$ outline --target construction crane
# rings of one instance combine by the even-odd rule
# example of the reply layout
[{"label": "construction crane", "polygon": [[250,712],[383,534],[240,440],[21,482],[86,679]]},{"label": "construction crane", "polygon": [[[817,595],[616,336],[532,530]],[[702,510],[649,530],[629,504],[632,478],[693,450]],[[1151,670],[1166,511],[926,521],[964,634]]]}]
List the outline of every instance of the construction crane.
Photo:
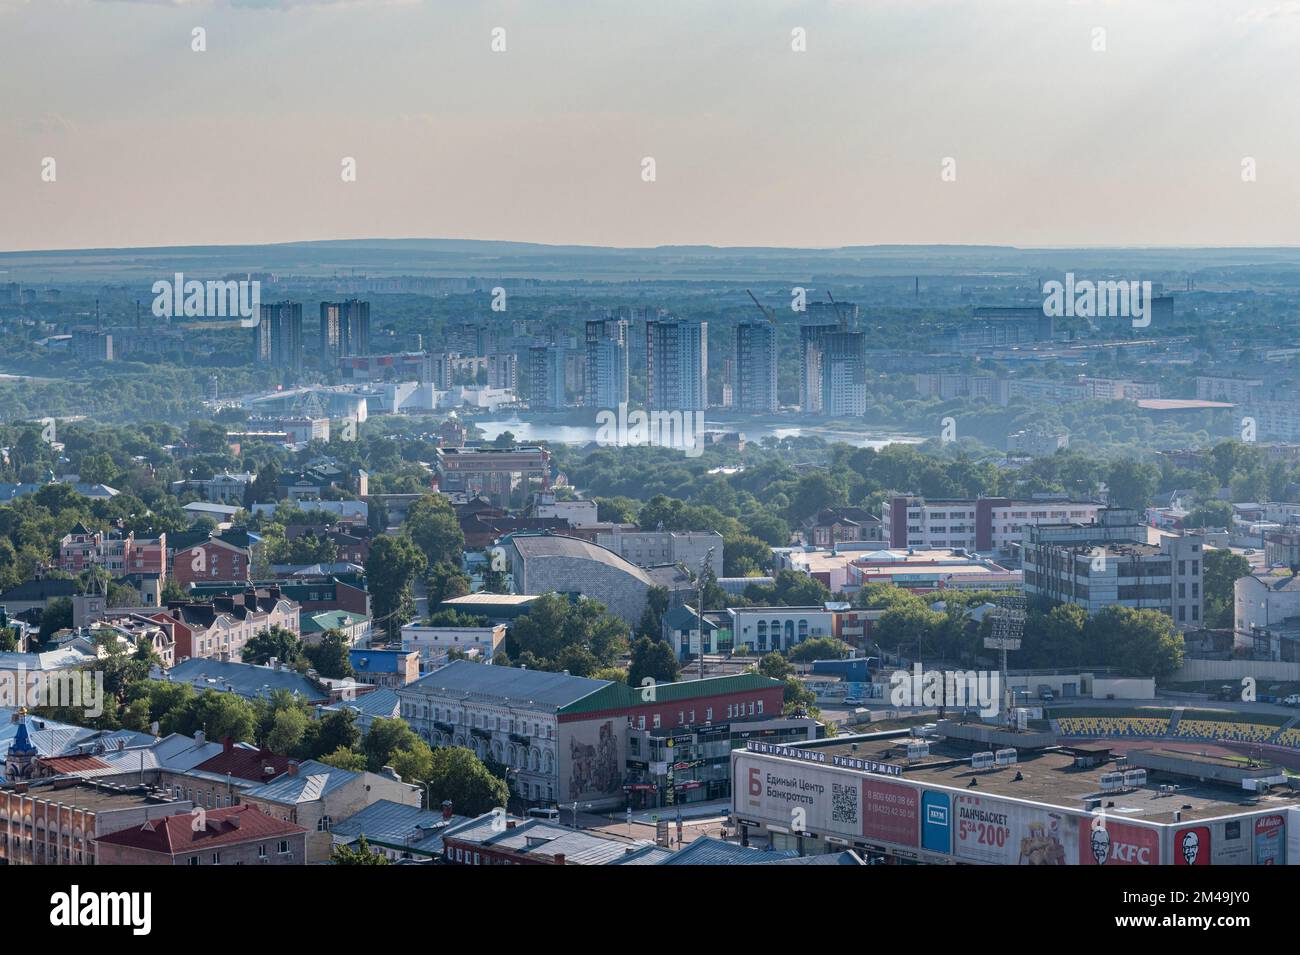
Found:
[{"label": "construction crane", "polygon": [[776,324],[775,309],[769,310],[763,307],[749,289],[745,289],[748,295],[763,315],[766,320],[775,325]]},{"label": "construction crane", "polygon": [[846,320],[841,312],[838,304],[828,288],[827,295],[829,300],[835,311],[838,321],[839,328],[842,332],[847,329],[847,325]]}]

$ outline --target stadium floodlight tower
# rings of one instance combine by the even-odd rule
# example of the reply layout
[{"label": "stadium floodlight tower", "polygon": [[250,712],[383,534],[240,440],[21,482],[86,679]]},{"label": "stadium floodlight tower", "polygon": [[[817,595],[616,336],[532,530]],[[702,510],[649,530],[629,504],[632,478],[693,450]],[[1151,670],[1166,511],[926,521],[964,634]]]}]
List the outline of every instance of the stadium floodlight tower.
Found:
[{"label": "stadium floodlight tower", "polygon": [[997,596],[994,601],[995,606],[989,610],[990,634],[984,641],[985,648],[1001,650],[1002,714],[1010,726],[1012,719],[1011,692],[1009,687],[1007,657],[1008,651],[1020,650],[1026,616],[1026,598],[1021,594],[1005,593]]}]

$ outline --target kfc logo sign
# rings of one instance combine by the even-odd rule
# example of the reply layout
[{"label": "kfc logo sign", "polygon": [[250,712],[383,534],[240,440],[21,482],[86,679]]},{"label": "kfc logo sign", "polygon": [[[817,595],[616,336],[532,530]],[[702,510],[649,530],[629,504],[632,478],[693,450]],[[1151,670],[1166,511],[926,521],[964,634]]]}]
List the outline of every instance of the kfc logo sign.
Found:
[{"label": "kfc logo sign", "polygon": [[1211,835],[1209,827],[1194,827],[1178,831],[1175,835],[1173,844],[1175,865],[1185,866],[1210,865]]},{"label": "kfc logo sign", "polygon": [[[1084,865],[1159,865],[1159,833],[1154,830],[1115,822],[1100,818],[1093,820],[1093,826],[1081,829],[1081,844],[1080,862]],[[1208,837],[1204,849],[1208,852]]]}]

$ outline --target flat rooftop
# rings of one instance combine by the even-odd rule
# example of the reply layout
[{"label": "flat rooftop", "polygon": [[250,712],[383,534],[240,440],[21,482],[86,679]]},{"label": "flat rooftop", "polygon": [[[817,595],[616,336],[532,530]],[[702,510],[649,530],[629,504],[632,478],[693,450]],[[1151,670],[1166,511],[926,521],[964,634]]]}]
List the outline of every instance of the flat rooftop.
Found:
[{"label": "flat rooftop", "polygon": [[[922,740],[902,733],[890,738],[847,738],[827,746],[799,746],[833,755],[872,760],[902,767],[902,778],[917,783],[936,784],[996,796],[1020,798],[1072,810],[1084,810],[1086,798],[1099,798],[1101,807],[1119,816],[1159,823],[1173,823],[1173,812],[1181,810],[1183,820],[1210,818],[1249,809],[1300,806],[1300,798],[1284,793],[1256,793],[1148,769],[1148,784],[1142,788],[1102,793],[1101,775],[1136,767],[1112,760],[1100,766],[1083,769],[1074,767],[1074,757],[1062,748],[1039,750],[1019,749],[1016,765],[973,771],[968,758],[976,751],[989,751],[990,747],[929,737],[931,755],[910,764],[898,747]],[[1162,754],[1184,759],[1239,766],[1245,765],[1220,758],[1161,750]],[[1173,793],[1161,792],[1161,784],[1177,786]]]},{"label": "flat rooftop", "polygon": [[[175,801],[167,797],[159,798],[143,787],[124,787],[105,784],[96,785],[83,782],[72,785],[57,785],[44,781],[37,781],[26,785],[26,796],[55,803],[61,803],[67,807],[96,812],[136,808],[145,805],[161,805]],[[7,784],[0,788],[0,792],[15,793],[22,789],[21,784]]]}]

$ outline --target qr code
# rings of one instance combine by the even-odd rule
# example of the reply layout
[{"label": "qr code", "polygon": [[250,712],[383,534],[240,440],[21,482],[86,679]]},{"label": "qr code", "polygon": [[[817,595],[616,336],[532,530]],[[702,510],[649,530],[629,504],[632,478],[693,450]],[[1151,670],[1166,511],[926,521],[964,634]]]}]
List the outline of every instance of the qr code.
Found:
[{"label": "qr code", "polygon": [[858,820],[859,793],[856,787],[832,782],[832,822],[856,824]]}]

